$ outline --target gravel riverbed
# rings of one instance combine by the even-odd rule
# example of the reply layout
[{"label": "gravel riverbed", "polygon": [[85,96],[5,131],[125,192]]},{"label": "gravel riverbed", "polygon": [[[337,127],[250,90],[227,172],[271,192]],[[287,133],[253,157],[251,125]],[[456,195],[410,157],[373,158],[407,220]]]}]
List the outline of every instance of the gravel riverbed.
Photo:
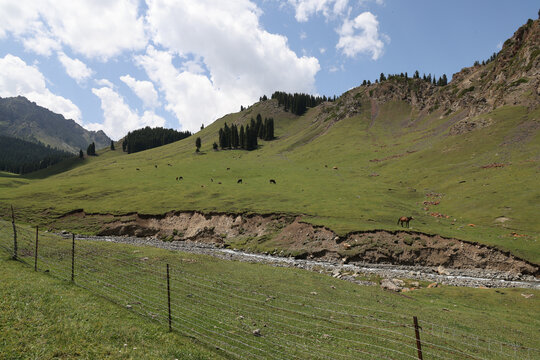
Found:
[{"label": "gravel riverbed", "polygon": [[447,285],[473,287],[502,288],[525,288],[540,289],[540,279],[530,276],[479,269],[455,269],[438,267],[410,266],[386,264],[373,264],[356,262],[344,263],[325,261],[314,259],[296,259],[292,257],[283,257],[271,255],[250,253],[233,249],[221,248],[211,244],[188,241],[165,242],[151,237],[144,238],[134,237],[108,236],[77,236],[77,239],[92,241],[101,241],[119,243],[141,246],[148,246],[166,249],[213,256],[222,259],[267,264],[275,266],[294,267],[328,274],[334,277],[364,285],[379,285],[373,282],[357,279],[366,276],[374,275],[390,279],[395,278],[421,280]]}]

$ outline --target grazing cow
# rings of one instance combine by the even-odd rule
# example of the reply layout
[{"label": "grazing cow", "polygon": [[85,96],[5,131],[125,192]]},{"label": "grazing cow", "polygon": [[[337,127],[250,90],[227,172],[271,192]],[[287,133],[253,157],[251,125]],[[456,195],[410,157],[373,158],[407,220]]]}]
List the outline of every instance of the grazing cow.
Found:
[{"label": "grazing cow", "polygon": [[220,182],[218,182],[218,184],[223,184]]},{"label": "grazing cow", "polygon": [[177,180],[183,180],[183,177],[181,176],[177,178],[179,179]]},{"label": "grazing cow", "polygon": [[237,183],[240,184],[242,183],[242,179],[238,179]]},{"label": "grazing cow", "polygon": [[405,223],[408,228],[409,228],[409,221],[415,219],[411,216],[409,217],[404,216],[399,218],[397,224],[401,224],[402,228],[403,227]]},{"label": "grazing cow", "polygon": [[138,171],[141,169],[137,168],[135,169]]},{"label": "grazing cow", "polygon": [[171,164],[167,164],[169,166],[173,166]]},{"label": "grazing cow", "polygon": [[333,167],[334,170],[338,170],[338,167],[336,166]]},{"label": "grazing cow", "polygon": [[269,180],[270,184],[276,184],[276,181],[273,179],[271,179]]},{"label": "grazing cow", "polygon": [[158,165],[156,163],[155,168],[158,168]]},{"label": "grazing cow", "polygon": [[230,168],[228,166],[226,170],[230,170]]},{"label": "grazing cow", "polygon": [[178,177],[176,177],[176,181],[178,181]]}]

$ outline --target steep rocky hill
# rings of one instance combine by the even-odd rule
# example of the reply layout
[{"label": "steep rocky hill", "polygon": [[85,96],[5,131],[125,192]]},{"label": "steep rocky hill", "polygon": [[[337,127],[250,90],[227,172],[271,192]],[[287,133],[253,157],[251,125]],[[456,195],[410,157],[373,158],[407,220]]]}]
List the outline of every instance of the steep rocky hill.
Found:
[{"label": "steep rocky hill", "polygon": [[373,119],[377,116],[377,110],[380,105],[392,101],[404,101],[411,106],[411,122],[429,113],[438,112],[444,116],[459,113],[455,120],[461,122],[450,132],[454,134],[489,125],[489,120],[481,119],[477,121],[471,119],[505,105],[514,105],[523,106],[530,110],[536,109],[540,103],[540,20],[529,20],[526,24],[519,28],[512,37],[505,42],[500,52],[490,61],[465,68],[453,75],[451,82],[444,86],[436,86],[431,82],[418,78],[399,76],[391,76],[386,80],[373,84],[360,86],[343,94],[335,104],[329,103],[323,104],[318,119],[332,123],[359,114],[367,108],[371,110]]},{"label": "steep rocky hill", "polygon": [[86,130],[74,121],[70,119],[66,119],[61,115],[54,113],[47,109],[37,105],[24,97],[19,96],[11,98],[0,98],[0,133],[3,135],[14,137],[28,141],[48,145],[55,148],[73,153],[78,153],[79,149],[85,150],[90,143],[95,142],[97,149],[109,146],[111,139],[102,131],[95,132]]}]

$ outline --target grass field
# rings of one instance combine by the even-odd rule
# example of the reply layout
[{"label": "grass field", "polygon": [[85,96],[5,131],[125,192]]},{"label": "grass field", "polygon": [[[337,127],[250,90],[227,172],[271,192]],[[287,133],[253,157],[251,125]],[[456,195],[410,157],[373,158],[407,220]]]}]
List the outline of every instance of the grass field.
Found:
[{"label": "grass field", "polygon": [[[536,263],[540,262],[540,224],[536,221],[540,205],[539,176],[540,133],[526,127],[539,119],[540,109],[529,112],[523,107],[504,107],[481,116],[492,120],[492,126],[452,137],[447,132],[455,114],[445,116],[436,112],[428,116],[418,117],[405,102],[390,102],[381,106],[374,121],[369,110],[331,125],[333,115],[321,114],[317,107],[301,117],[269,109],[264,103],[259,103],[240,113],[228,115],[196,134],[202,138],[202,154],[195,154],[194,137],[151,150],[129,155],[118,151],[102,150],[97,157],[72,161],[26,176],[0,173],[0,212],[7,215],[9,204],[15,205],[18,216],[29,223],[47,224],[52,218],[71,210],[81,208],[87,212],[119,214],[133,212],[160,214],[174,210],[303,214],[306,221],[327,226],[342,234],[350,231],[374,229],[397,229],[396,220],[401,215],[414,215],[413,229],[493,245]],[[217,140],[217,130],[225,123],[242,123],[259,114],[276,118],[276,140],[262,143],[258,151],[211,151],[211,144]],[[426,210],[423,201],[440,201]],[[85,227],[87,232],[96,231],[100,224]],[[504,164],[504,167],[482,167],[493,163]],[[277,185],[269,185],[269,179],[276,179]],[[185,180],[175,181],[176,176],[182,176]],[[241,177],[244,184],[236,184]],[[496,220],[505,217],[505,223]]]},{"label": "grass field", "polygon": [[[402,359],[415,358],[416,352],[412,315],[419,317],[425,358],[502,359],[513,358],[532,359],[540,355],[538,329],[540,325],[539,291],[514,289],[474,289],[453,287],[423,288],[403,294],[388,292],[373,286],[361,286],[314,272],[221,260],[206,256],[181,253],[152,248],[76,240],[75,284],[71,284],[71,240],[48,234],[40,234],[38,272],[33,272],[34,229],[18,226],[20,263],[9,259],[12,244],[10,224],[3,221],[0,225],[0,289],[3,294],[0,303],[1,358],[47,358],[167,358],[171,359],[228,358],[287,358],[314,359],[383,358]],[[170,264],[173,333],[167,332],[166,263]],[[262,336],[252,335],[257,328]],[[527,298],[522,293],[534,295]]]}]

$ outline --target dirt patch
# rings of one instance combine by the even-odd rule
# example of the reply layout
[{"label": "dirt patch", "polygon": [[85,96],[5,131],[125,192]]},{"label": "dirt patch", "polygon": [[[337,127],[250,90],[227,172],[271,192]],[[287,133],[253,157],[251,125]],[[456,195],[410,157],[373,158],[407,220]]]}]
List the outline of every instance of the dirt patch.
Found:
[{"label": "dirt patch", "polygon": [[243,214],[184,212],[171,212],[161,215],[130,214],[130,216],[114,216],[115,221],[109,221],[112,215],[94,214],[86,214],[82,211],[68,213],[61,220],[71,217],[84,218],[89,221],[95,222],[102,218],[106,221],[97,235],[121,235],[158,238],[167,241],[194,241],[228,247],[239,243],[253,241],[276,254],[291,255],[299,259],[314,259],[340,261],[344,263],[355,262],[384,263],[398,265],[441,266],[462,269],[480,269],[509,272],[515,274],[540,276],[540,267],[525,260],[520,259],[507,252],[489,246],[438,236],[409,231],[396,231],[378,230],[359,232],[353,232],[341,237],[329,229],[303,222],[301,216],[296,217],[282,214]]},{"label": "dirt patch", "polygon": [[373,162],[380,162],[388,160],[393,159],[399,158],[416,152],[417,151],[407,151],[404,153],[392,155],[381,159],[374,158],[376,159],[371,159],[368,161]]},{"label": "dirt patch", "polygon": [[494,168],[501,168],[507,166],[507,164],[501,163],[492,163],[490,164],[481,166],[481,168],[485,169]]},{"label": "dirt patch", "polygon": [[450,135],[458,135],[470,132],[471,131],[487,127],[493,123],[492,119],[488,118],[484,118],[474,119],[467,118],[462,120],[461,120],[456,123],[451,127],[449,131]]}]

